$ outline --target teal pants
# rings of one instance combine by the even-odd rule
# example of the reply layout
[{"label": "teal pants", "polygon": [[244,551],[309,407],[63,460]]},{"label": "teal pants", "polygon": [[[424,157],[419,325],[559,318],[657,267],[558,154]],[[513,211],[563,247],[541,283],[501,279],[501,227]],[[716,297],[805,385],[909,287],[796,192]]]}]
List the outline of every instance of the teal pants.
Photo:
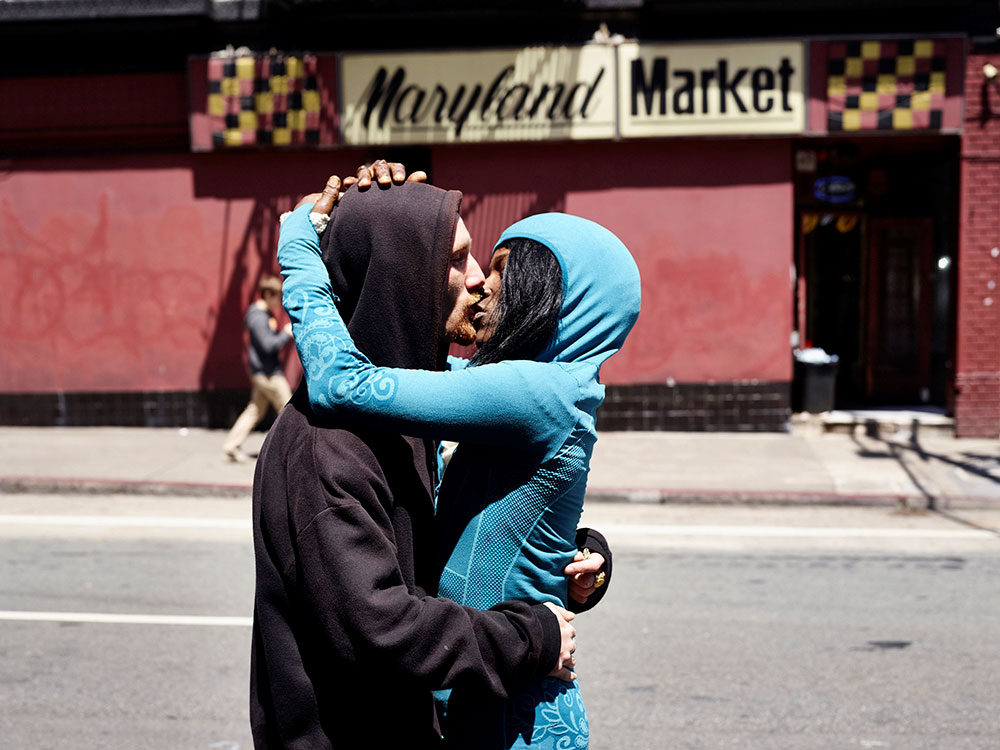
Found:
[{"label": "teal pants", "polygon": [[437,696],[446,746],[451,750],[489,749],[494,750],[528,749],[535,750],[586,750],[589,746],[589,725],[578,682],[566,682],[552,677],[527,686],[506,701],[490,701],[465,694],[461,691],[440,691]]}]

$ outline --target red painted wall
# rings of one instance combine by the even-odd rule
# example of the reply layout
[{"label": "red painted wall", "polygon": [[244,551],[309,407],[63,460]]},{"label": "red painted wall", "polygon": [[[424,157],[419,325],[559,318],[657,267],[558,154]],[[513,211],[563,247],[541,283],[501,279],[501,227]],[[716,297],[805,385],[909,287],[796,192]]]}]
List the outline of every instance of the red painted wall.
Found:
[{"label": "red painted wall", "polygon": [[[360,160],[358,152],[342,151],[24,159],[10,162],[0,186],[0,273],[9,283],[0,300],[0,320],[6,355],[0,360],[0,392],[208,390],[246,385],[242,319],[262,273],[273,272],[278,213],[291,207],[300,193],[321,187],[328,173],[349,174]],[[496,147],[435,148],[431,158],[437,183],[466,191],[463,210],[482,258],[505,225],[525,215],[543,210],[566,210],[599,221],[615,231],[633,251],[643,276],[644,312],[624,351],[605,366],[605,381],[620,383],[790,379],[788,336],[791,324],[789,266],[792,256],[792,195],[787,140],[575,144],[504,146],[504,159],[496,159]],[[300,373],[293,354],[288,371],[293,380]]]},{"label": "red painted wall", "polygon": [[965,127],[962,139],[960,237],[958,272],[957,355],[955,416],[957,437],[1000,437],[1000,287],[1000,214],[1000,89],[986,82],[983,72],[984,64],[1000,65],[1000,55],[971,54],[967,59],[965,101]]},{"label": "red painted wall", "polygon": [[793,255],[793,200],[790,147],[788,140],[709,140],[505,146],[504,159],[496,158],[497,147],[455,147],[434,149],[434,177],[440,184],[464,190],[463,212],[480,258],[487,258],[494,239],[510,222],[530,213],[555,210],[578,214],[606,225],[632,250],[643,278],[643,304],[640,318],[624,349],[606,364],[601,375],[607,383],[703,382],[754,379],[786,382],[791,379],[790,335],[792,306],[790,271]]},{"label": "red painted wall", "polygon": [[[195,390],[246,386],[242,317],[262,273],[278,270],[274,257],[278,213],[290,208],[299,194],[324,183],[327,173],[352,169],[357,155],[302,153],[59,158],[9,161],[0,185],[0,276],[7,282],[0,298],[0,324],[5,352],[0,361],[0,392]],[[296,360],[288,374],[298,377]]]}]

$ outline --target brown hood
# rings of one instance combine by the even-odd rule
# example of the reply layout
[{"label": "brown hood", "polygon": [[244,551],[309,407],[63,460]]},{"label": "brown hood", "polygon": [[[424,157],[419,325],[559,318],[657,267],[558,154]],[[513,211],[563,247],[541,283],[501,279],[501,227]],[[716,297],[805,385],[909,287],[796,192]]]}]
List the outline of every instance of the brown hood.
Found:
[{"label": "brown hood", "polygon": [[338,306],[358,349],[376,365],[420,369],[444,369],[448,349],[438,340],[442,318],[442,303],[462,193],[413,182],[383,190],[374,186],[362,195],[350,188],[334,210],[330,226],[321,239],[322,255],[335,292],[341,301]]}]

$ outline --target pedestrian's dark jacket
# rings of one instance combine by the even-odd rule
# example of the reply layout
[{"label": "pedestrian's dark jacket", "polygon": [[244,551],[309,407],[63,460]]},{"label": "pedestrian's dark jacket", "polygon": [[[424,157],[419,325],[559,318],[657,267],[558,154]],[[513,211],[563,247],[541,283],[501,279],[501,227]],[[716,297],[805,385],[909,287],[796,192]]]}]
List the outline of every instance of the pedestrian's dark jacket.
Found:
[{"label": "pedestrian's dark jacket", "polygon": [[[498,696],[548,672],[556,663],[560,640],[557,618],[541,605],[510,601],[484,612],[425,595],[434,560],[433,501],[436,461],[433,443],[313,415],[303,386],[273,425],[258,458],[253,497],[256,584],[251,671],[250,717],[256,748],[341,748],[436,747],[438,739],[431,689],[467,684]],[[461,194],[410,184],[364,195],[347,191],[324,238],[324,258],[355,344],[372,360],[384,366],[443,369],[447,350],[438,343],[442,302]]]},{"label": "pedestrian's dark jacket", "polygon": [[271,325],[272,317],[269,310],[262,308],[254,302],[249,308],[245,316],[244,323],[250,335],[250,341],[248,349],[248,363],[251,374],[270,376],[284,372],[280,359],[280,351],[291,338],[291,334],[284,330],[272,330]]}]

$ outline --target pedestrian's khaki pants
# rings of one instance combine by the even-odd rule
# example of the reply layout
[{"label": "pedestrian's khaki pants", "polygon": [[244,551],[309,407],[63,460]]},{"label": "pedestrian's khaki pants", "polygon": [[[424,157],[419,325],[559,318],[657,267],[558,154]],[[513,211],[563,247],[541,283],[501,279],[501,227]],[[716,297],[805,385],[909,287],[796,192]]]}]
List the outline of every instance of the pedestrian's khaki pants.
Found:
[{"label": "pedestrian's khaki pants", "polygon": [[251,375],[251,396],[250,401],[231,429],[224,444],[224,453],[229,454],[237,452],[251,432],[262,419],[269,403],[278,413],[291,398],[292,394],[287,380],[283,374],[269,375]]}]

